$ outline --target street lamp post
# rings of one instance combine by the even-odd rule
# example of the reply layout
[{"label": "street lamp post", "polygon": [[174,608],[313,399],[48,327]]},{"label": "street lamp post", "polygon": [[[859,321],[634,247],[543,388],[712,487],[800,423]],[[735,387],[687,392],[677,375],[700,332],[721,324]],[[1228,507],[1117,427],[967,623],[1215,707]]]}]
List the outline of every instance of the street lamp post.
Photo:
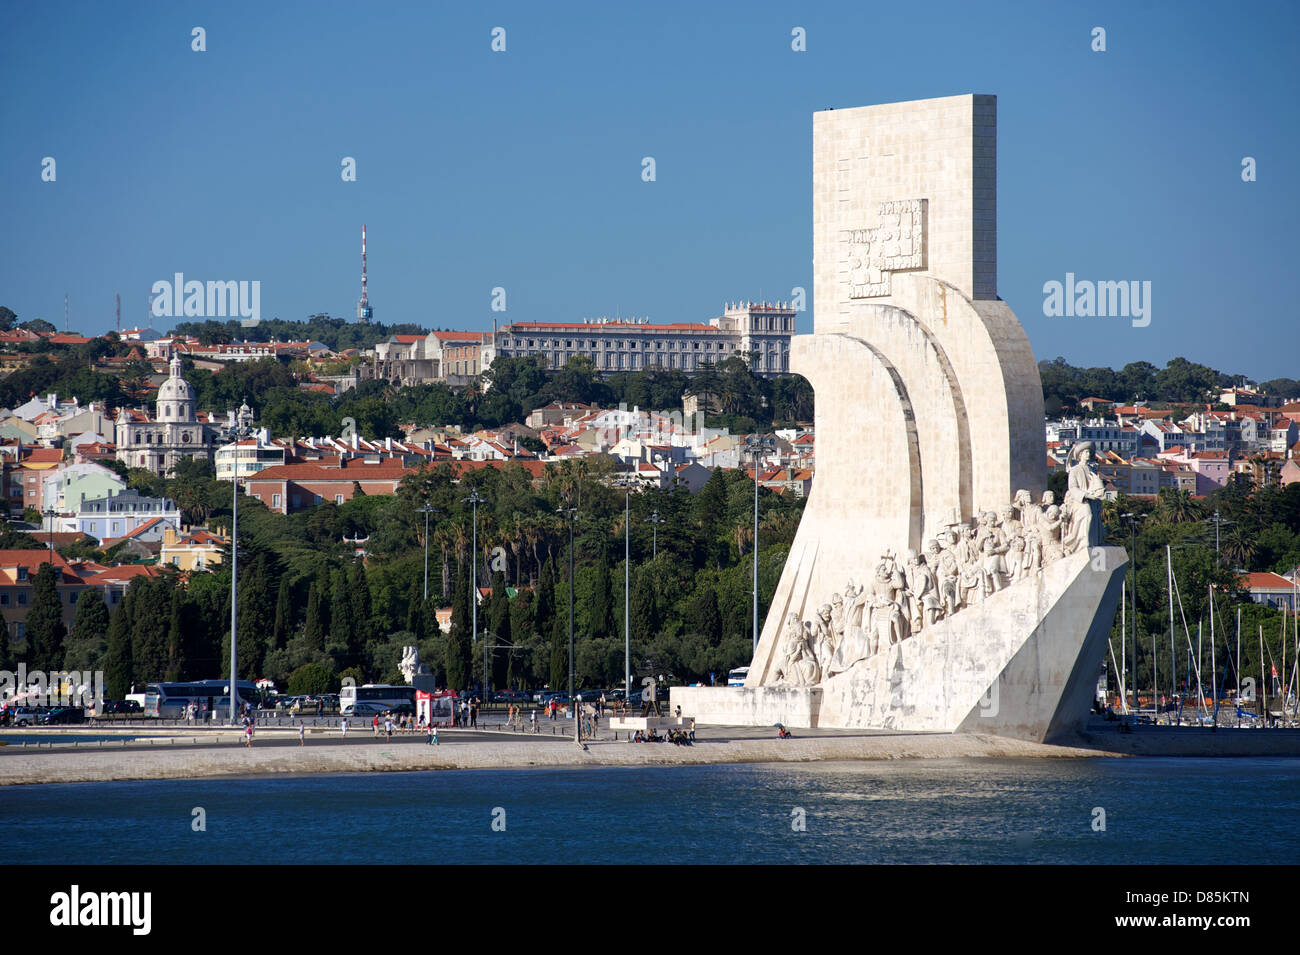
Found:
[{"label": "street lamp post", "polygon": [[656,509],[646,521],[653,524],[652,537],[652,560],[657,559],[657,526],[665,522]]},{"label": "street lamp post", "polygon": [[54,561],[54,552],[52,536],[53,535],[54,519],[58,514],[53,508],[46,508],[43,512],[43,516],[46,520],[47,526],[47,536],[51,567],[53,567]]},{"label": "street lamp post", "polygon": [[774,443],[774,438],[755,435],[751,435],[745,438],[745,444],[749,450],[754,469],[754,507],[752,604],[753,650],[757,651],[759,639],[758,605],[759,601],[759,529],[758,506],[759,476],[759,461],[763,450],[770,450]]},{"label": "street lamp post", "polygon": [[423,575],[423,599],[427,601],[428,597],[428,550],[429,528],[429,518],[431,514],[437,512],[437,509],[430,506],[426,503],[423,507],[416,509],[417,513],[423,513],[425,517],[424,552]]},{"label": "street lamp post", "polygon": [[237,612],[238,566],[237,543],[238,513],[238,464],[240,440],[248,434],[249,430],[247,422],[248,408],[245,402],[236,416],[233,432],[234,459],[232,481],[231,573],[232,596],[231,601],[231,644],[229,686],[230,716],[230,724],[235,725],[237,714],[236,693],[237,669]]},{"label": "street lamp post", "polygon": [[559,508],[559,513],[567,517],[569,524],[569,547],[568,588],[569,592],[568,611],[569,645],[569,699],[572,707],[574,688],[574,583],[573,579],[574,553],[574,520],[577,512],[577,508]]},{"label": "street lamp post", "polygon": [[[471,599],[472,621],[472,644],[477,643],[477,607],[478,599],[477,576],[477,506],[482,503],[487,503],[487,499],[482,497],[475,488],[463,502],[471,503],[473,510],[472,563],[472,582]],[[487,694],[486,682],[483,687],[483,693]],[[426,563],[426,588],[427,586],[427,561]]]},{"label": "street lamp post", "polygon": [[625,644],[625,701],[630,691],[630,492],[633,481],[629,478],[625,478],[620,482],[625,490],[625,600],[624,604]]}]

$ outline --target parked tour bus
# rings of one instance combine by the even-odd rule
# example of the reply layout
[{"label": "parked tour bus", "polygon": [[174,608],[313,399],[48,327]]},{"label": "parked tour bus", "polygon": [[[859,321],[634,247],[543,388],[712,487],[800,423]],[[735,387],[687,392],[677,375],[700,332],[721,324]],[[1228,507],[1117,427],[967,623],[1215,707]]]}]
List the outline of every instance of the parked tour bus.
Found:
[{"label": "parked tour bus", "polygon": [[[230,701],[228,693],[229,681],[221,679],[186,682],[163,682],[146,684],[142,692],[127,694],[126,699],[139,703],[144,716],[171,719],[183,719],[190,703],[195,703],[201,718],[206,718],[206,714],[215,711],[218,719],[229,713]],[[256,706],[260,696],[253,681],[241,680],[236,682],[236,708],[241,709],[246,701]]]}]

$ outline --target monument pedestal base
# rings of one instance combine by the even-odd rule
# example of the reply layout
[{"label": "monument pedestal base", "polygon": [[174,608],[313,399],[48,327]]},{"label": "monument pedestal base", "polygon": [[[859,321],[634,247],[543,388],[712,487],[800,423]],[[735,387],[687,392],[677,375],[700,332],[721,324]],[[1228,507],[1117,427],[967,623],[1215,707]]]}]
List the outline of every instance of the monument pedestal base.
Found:
[{"label": "monument pedestal base", "polygon": [[770,687],[670,687],[670,706],[674,713],[679,705],[684,718],[694,718],[700,723],[740,726],[772,726],[779,723],[788,727],[811,728],[818,726],[823,690],[819,687],[802,688],[778,686]]},{"label": "monument pedestal base", "polygon": [[894,645],[816,687],[672,688],[669,706],[704,724],[764,726],[779,722],[791,727],[873,728],[906,732],[977,732],[1047,743],[1081,730],[1089,714],[1117,604],[1126,558],[1123,548],[1097,548],[1079,551]]}]

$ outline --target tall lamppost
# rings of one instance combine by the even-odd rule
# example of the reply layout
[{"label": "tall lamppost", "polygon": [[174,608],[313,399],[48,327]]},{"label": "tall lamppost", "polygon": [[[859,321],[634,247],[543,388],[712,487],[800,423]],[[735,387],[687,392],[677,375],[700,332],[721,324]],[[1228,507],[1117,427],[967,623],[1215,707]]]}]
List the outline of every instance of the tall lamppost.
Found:
[{"label": "tall lamppost", "polygon": [[[487,499],[481,496],[476,487],[463,502],[471,503],[473,510],[472,575],[471,605],[472,615],[472,644],[477,643],[477,605],[478,601],[477,572],[478,553],[477,548],[477,508],[479,504],[487,503]],[[486,683],[481,690],[486,695],[487,690]]]},{"label": "tall lamppost", "polygon": [[753,619],[753,648],[756,653],[759,640],[758,605],[759,601],[759,527],[758,509],[759,466],[762,453],[771,449],[775,443],[775,438],[756,435],[745,437],[744,442],[749,451],[754,469],[754,510],[752,607]]},{"label": "tall lamppost", "polygon": [[652,549],[652,560],[657,559],[657,527],[666,521],[660,515],[656,509],[646,521],[653,524]]},{"label": "tall lamppost", "polygon": [[237,706],[236,702],[237,690],[237,612],[238,566],[237,543],[238,513],[238,481],[239,441],[249,433],[248,419],[252,412],[245,402],[239,410],[232,429],[234,454],[232,485],[231,577],[232,590],[231,609],[231,644],[229,689],[230,713],[230,724],[235,725],[237,716]]},{"label": "tall lamppost", "polygon": [[432,513],[437,513],[438,509],[431,507],[427,503],[423,506],[416,509],[416,513],[423,513],[425,517],[423,580],[423,599],[427,601],[428,597],[428,551],[429,529],[429,518]]},{"label": "tall lamppost", "polygon": [[47,524],[48,542],[51,568],[54,562],[54,551],[52,538],[54,525],[54,519],[58,514],[53,508],[47,508],[42,512]]},{"label": "tall lamppost", "polygon": [[625,598],[624,607],[625,651],[625,701],[630,691],[630,492],[633,481],[629,475],[616,482],[616,486],[622,486],[625,491]]},{"label": "tall lamppost", "polygon": [[574,583],[573,577],[574,557],[574,521],[578,508],[570,507],[563,507],[558,509],[558,513],[567,518],[569,525],[569,556],[568,579],[569,586],[568,617],[569,639],[569,699],[572,706],[574,687]]}]

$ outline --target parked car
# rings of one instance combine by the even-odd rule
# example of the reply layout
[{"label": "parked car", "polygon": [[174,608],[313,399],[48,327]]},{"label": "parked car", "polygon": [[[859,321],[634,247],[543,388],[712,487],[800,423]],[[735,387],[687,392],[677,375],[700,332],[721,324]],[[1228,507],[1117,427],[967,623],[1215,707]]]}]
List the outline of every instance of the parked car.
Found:
[{"label": "parked car", "polygon": [[48,709],[44,707],[20,706],[12,709],[12,715],[11,719],[12,725],[19,727],[26,727],[40,724]]},{"label": "parked car", "polygon": [[84,707],[78,706],[70,706],[54,708],[43,715],[40,720],[40,725],[60,725],[85,723],[86,719]]},{"label": "parked car", "polygon": [[106,715],[126,715],[139,714],[142,712],[142,708],[138,701],[132,700],[114,700],[110,701],[105,701],[102,712]]},{"label": "parked car", "polygon": [[381,715],[390,712],[390,708],[384,704],[362,701],[352,706],[344,709],[343,715],[348,716],[364,716],[371,717],[377,715]]}]

